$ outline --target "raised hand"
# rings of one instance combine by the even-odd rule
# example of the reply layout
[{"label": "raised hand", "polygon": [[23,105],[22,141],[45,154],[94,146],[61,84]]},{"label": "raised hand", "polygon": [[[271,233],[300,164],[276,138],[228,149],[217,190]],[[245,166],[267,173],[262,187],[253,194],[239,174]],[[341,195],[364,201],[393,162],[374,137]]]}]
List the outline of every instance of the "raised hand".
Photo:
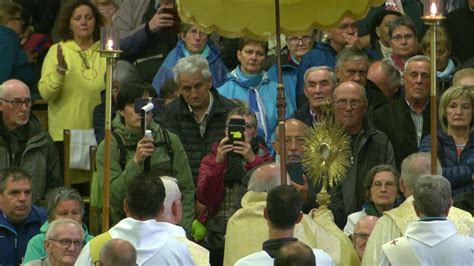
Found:
[{"label": "raised hand", "polygon": [[136,150],[133,159],[136,163],[140,164],[148,157],[152,156],[154,152],[155,148],[153,142],[153,138],[151,137],[147,137],[145,136],[138,142]]},{"label": "raised hand", "polygon": [[67,64],[65,60],[61,45],[59,43],[57,46],[57,62],[58,60],[57,68],[57,72],[62,75],[64,75],[68,68]]},{"label": "raised hand", "polygon": [[233,151],[238,154],[241,154],[243,157],[245,161],[250,163],[254,161],[255,159],[255,155],[252,150],[250,143],[249,143],[242,141],[234,141]]},{"label": "raised hand", "polygon": [[150,20],[148,23],[149,28],[152,33],[156,32],[161,29],[167,27],[172,27],[174,23],[174,16],[171,14],[167,13],[163,13],[164,8],[170,8],[165,5],[162,6],[160,6],[160,7],[155,14]]},{"label": "raised hand", "polygon": [[231,144],[227,144],[229,140],[229,138],[228,137],[224,137],[219,143],[217,149],[216,157],[215,161],[218,163],[222,164],[225,161],[226,155],[228,152],[232,151],[233,147],[233,145]]},{"label": "raised hand", "polygon": [[303,181],[303,185],[301,185],[293,181],[290,181],[290,185],[300,192],[305,203],[306,202],[309,200],[309,189],[308,180],[304,173],[302,176]]}]

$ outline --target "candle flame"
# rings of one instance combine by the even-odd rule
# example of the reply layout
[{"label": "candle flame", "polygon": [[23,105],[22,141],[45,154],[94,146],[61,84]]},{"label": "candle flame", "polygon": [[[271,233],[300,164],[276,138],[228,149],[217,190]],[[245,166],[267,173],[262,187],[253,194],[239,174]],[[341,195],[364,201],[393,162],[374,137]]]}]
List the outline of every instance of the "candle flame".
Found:
[{"label": "candle flame", "polygon": [[433,2],[432,4],[431,2],[430,13],[431,11],[431,16],[436,16],[437,14],[437,6],[435,2]]},{"label": "candle flame", "polygon": [[107,50],[113,50],[114,43],[113,40],[108,40],[107,43]]}]

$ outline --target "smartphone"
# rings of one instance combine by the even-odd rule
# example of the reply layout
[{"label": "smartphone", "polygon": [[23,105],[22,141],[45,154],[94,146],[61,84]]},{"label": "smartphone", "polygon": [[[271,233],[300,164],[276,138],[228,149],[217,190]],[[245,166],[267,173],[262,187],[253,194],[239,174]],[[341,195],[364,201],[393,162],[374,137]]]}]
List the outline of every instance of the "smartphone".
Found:
[{"label": "smartphone", "polygon": [[173,19],[174,19],[173,25],[171,28],[171,30],[179,33],[180,32],[180,28],[181,20],[179,16],[178,12],[176,8],[163,8],[162,11],[162,13],[170,14],[173,15]]},{"label": "smartphone", "polygon": [[227,127],[227,134],[229,139],[229,143],[234,143],[234,141],[245,141],[245,137],[244,133],[245,129],[245,119],[241,118],[231,118]]},{"label": "smartphone", "polygon": [[292,181],[301,185],[303,185],[304,182],[303,181],[304,167],[302,163],[300,162],[290,162],[286,164],[287,166],[287,171]]},{"label": "smartphone", "polygon": [[[150,102],[150,99],[148,98],[136,98],[134,104],[135,104],[135,108],[134,109],[135,113],[141,113],[141,108],[143,107]],[[151,102],[153,103],[154,107],[152,111],[150,112],[155,113],[158,109],[163,107],[165,102],[165,99],[159,98],[151,98]]]}]

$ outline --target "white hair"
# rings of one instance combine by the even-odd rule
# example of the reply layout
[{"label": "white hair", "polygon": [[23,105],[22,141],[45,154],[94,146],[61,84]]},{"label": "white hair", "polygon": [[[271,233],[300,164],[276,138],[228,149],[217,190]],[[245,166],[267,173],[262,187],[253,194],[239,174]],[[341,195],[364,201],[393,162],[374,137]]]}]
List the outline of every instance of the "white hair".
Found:
[{"label": "white hair", "polygon": [[165,191],[166,195],[163,204],[164,208],[163,213],[164,216],[168,216],[172,215],[172,205],[176,200],[181,199],[181,193],[179,188],[177,179],[169,176],[160,176],[161,179],[165,188]]}]

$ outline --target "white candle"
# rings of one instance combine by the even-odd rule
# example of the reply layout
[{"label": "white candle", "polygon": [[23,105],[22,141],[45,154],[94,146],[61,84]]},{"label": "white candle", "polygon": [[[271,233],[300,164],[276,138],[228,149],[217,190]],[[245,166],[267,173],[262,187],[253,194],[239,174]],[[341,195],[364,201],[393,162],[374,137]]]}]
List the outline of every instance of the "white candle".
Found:
[{"label": "white candle", "polygon": [[430,16],[432,17],[436,17],[437,15],[437,6],[435,2],[433,2],[431,3],[430,12],[431,13]]},{"label": "white candle", "polygon": [[107,42],[107,50],[113,51],[111,50],[113,50],[113,46],[114,44],[113,40],[109,39]]}]

